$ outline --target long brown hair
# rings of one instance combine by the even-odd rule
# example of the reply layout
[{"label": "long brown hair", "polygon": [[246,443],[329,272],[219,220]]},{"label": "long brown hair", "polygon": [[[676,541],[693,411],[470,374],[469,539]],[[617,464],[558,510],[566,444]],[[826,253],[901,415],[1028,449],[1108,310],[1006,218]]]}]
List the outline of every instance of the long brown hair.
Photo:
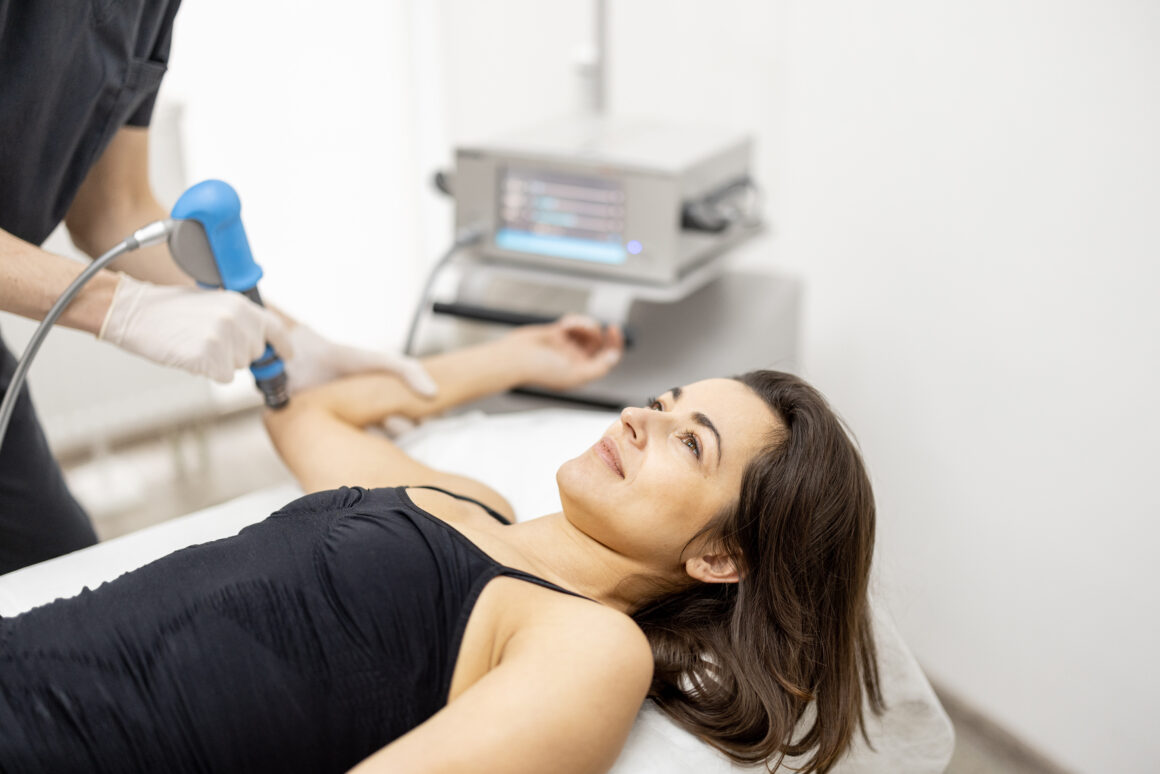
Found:
[{"label": "long brown hair", "polygon": [[[841,758],[859,726],[865,736],[862,710],[864,697],[876,714],[883,710],[867,593],[875,530],[875,508],[870,484],[859,453],[840,420],[817,391],[796,376],[774,371],[754,371],[735,378],[763,399],[782,423],[746,468],[736,506],[714,518],[702,533],[718,543],[733,557],[742,577],[738,583],[701,583],[659,596],[631,613],[651,642],[656,666],[649,697],[671,718],[741,764],[765,763],[774,771],[785,757],[812,754],[801,771],[825,773]],[[797,729],[812,704],[813,722]]]}]

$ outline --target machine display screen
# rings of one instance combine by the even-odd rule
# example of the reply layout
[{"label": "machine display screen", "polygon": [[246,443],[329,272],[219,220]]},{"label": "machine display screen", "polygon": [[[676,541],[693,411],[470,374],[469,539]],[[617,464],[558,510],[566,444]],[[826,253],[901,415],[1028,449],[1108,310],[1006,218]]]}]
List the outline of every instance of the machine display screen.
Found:
[{"label": "machine display screen", "polygon": [[628,255],[623,240],[624,218],[624,192],[617,182],[599,178],[583,177],[536,170],[507,168],[500,177],[498,224],[494,239],[495,247],[513,251],[606,264],[623,264]]}]

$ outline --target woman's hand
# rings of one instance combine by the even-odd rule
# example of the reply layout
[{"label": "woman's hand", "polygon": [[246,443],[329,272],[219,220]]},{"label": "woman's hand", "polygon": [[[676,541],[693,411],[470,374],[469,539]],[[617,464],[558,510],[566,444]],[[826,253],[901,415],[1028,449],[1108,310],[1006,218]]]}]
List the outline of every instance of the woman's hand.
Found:
[{"label": "woman's hand", "polygon": [[569,389],[600,378],[607,374],[623,355],[624,337],[619,326],[611,325],[603,328],[593,318],[569,313],[554,323],[520,327],[505,337],[505,342],[513,347],[522,372],[526,375],[525,385],[557,390]]}]

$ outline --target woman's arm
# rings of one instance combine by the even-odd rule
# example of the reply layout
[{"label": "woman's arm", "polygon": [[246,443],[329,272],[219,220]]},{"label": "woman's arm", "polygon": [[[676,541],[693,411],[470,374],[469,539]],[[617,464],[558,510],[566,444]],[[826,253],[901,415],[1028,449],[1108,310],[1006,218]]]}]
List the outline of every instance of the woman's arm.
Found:
[{"label": "woman's arm", "polygon": [[296,395],[285,409],[265,413],[265,425],[279,453],[306,492],[345,486],[435,485],[475,497],[508,516],[511,507],[491,490],[474,480],[437,471],[410,458],[387,439],[363,430],[397,414],[418,420],[466,402],[518,386],[531,384],[564,390],[605,375],[618,360],[623,348],[623,337],[616,327],[605,331],[587,318],[570,316],[553,324],[520,328],[499,340],[423,359],[423,364],[438,386],[438,393],[430,398],[419,396],[392,374],[363,374],[342,379]]}]

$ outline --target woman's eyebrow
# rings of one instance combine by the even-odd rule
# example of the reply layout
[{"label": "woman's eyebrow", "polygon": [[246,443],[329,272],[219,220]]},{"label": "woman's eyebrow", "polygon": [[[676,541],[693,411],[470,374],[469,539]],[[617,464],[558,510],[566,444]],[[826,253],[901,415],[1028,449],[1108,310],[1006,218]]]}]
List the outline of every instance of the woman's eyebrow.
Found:
[{"label": "woman's eyebrow", "polygon": [[[721,437],[719,432],[708,416],[700,412],[693,412],[693,418],[696,423],[706,428],[712,432],[716,439],[717,457],[716,466],[720,467],[723,454]],[[674,404],[680,397],[683,391],[681,387],[673,387],[669,391],[672,395]]]}]

